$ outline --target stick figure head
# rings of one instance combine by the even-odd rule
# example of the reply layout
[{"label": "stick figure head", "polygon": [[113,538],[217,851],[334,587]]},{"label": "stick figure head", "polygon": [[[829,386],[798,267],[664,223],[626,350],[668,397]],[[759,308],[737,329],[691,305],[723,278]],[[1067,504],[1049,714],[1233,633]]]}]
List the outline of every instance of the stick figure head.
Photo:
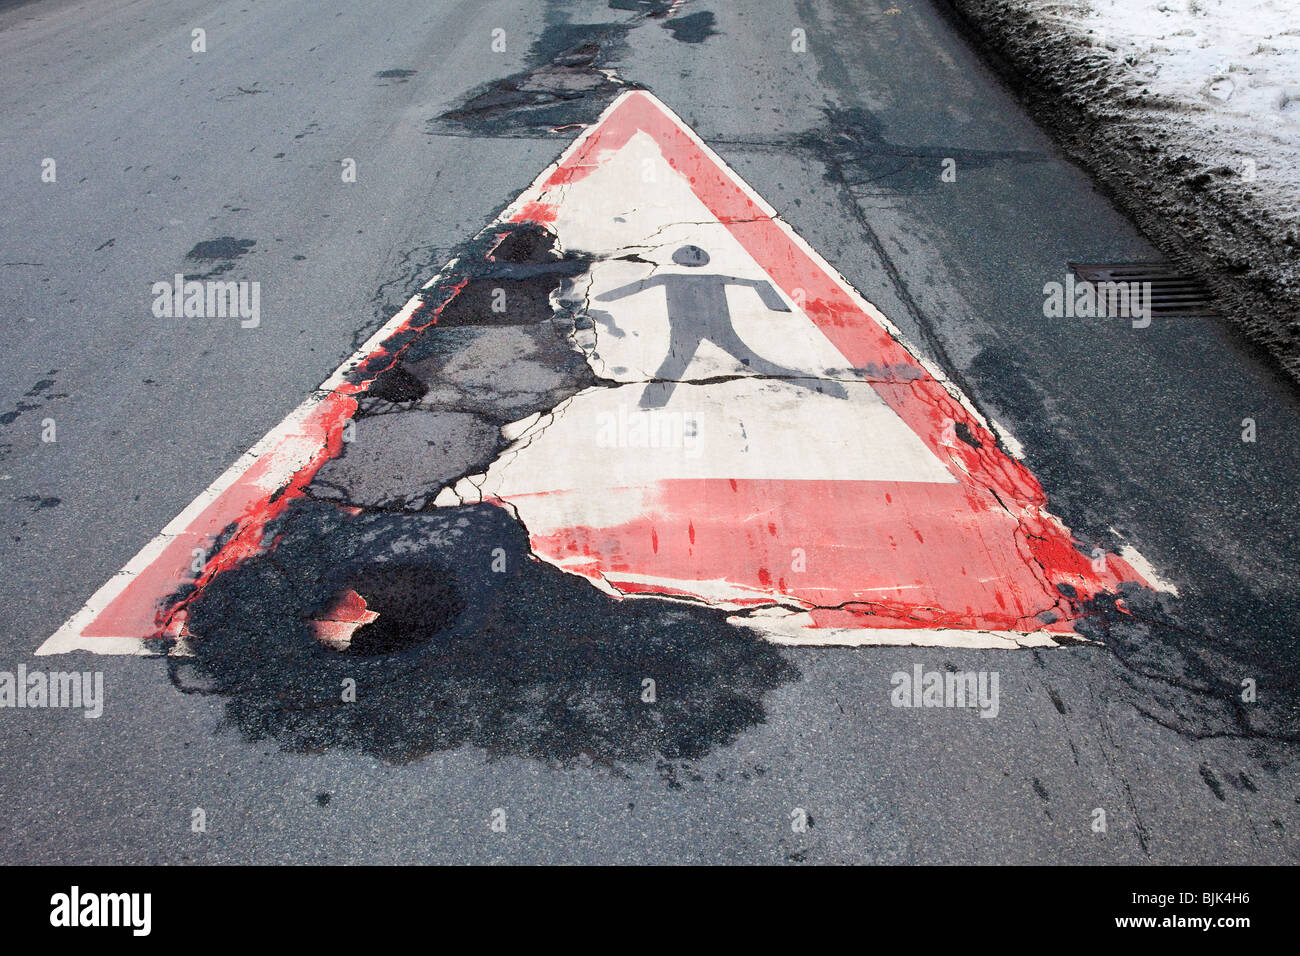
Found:
[{"label": "stick figure head", "polygon": [[673,262],[680,265],[691,267],[700,267],[705,265],[710,261],[710,257],[704,250],[697,246],[688,244],[681,247],[674,252],[672,256]]}]

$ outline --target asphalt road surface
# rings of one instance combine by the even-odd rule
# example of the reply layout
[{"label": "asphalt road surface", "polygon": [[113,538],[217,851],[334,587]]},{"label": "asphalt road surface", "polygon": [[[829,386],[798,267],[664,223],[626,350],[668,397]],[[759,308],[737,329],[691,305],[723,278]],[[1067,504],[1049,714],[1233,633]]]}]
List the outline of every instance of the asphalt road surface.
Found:
[{"label": "asphalt road surface", "polygon": [[[7,862],[1293,862],[1300,857],[1296,741],[1300,407],[1294,390],[1215,319],[1046,318],[1043,284],[1066,279],[1067,262],[1134,262],[1160,257],[1030,121],[945,16],[941,0],[699,2],[212,2],[208,0],[32,0],[0,5],[0,500],[0,669],[102,671],[103,715],[45,707],[0,707],[0,858]],[[522,291],[532,325],[449,318],[413,346],[411,362],[361,395],[357,452],[330,463],[270,529],[268,549],[214,575],[191,608],[190,655],[34,654],[48,638],[238,458],[281,423],[451,260],[483,265],[490,224],[626,90],[650,92],[910,341],[918,356],[1003,430],[1082,549],[1136,549],[1151,587],[1103,588],[1065,646],[786,646],[699,601],[615,597],[529,552],[529,512],[488,504],[433,507],[444,481],[492,471],[500,425],[551,410],[594,382],[579,345],[585,319],[600,357],[619,346],[602,317],[551,315],[552,289],[603,268],[530,232],[496,281]],[[178,275],[260,283],[258,320],[158,316],[153,287]],[[996,673],[998,709],[897,706],[895,673]],[[299,647],[308,613],[346,584],[384,623],[334,632],[345,648]],[[408,419],[423,444],[409,460],[443,475],[420,497],[403,484]],[[773,394],[746,379],[734,396],[700,402],[742,418]],[[807,372],[794,409],[861,385]],[[772,453],[792,462],[819,460],[790,429]],[[566,456],[536,443],[533,476],[554,474]],[[770,359],[796,366],[813,328]],[[561,209],[559,237],[598,215]],[[792,300],[776,296],[766,313],[793,322]],[[847,456],[874,436],[832,434]],[[338,707],[337,686],[355,673],[356,699]],[[720,235],[716,220],[681,238]]]}]

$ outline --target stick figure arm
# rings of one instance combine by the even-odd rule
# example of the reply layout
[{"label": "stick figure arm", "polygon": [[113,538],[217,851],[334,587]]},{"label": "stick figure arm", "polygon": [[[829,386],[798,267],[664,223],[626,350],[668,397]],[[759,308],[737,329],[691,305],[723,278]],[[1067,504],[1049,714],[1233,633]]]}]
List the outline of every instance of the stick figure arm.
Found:
[{"label": "stick figure arm", "polygon": [[762,280],[729,279],[732,284],[749,286],[756,291],[764,305],[770,310],[774,311],[787,312],[792,311],[769,282]]},{"label": "stick figure arm", "polygon": [[595,297],[593,301],[612,301],[633,295],[663,282],[662,277],[651,277],[653,278],[639,280],[605,292]]}]

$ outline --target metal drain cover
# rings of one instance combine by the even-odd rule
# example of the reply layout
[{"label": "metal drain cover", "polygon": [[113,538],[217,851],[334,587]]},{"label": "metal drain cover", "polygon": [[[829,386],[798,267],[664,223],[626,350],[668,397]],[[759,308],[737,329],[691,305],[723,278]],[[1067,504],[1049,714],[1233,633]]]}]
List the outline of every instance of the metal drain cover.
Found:
[{"label": "metal drain cover", "polygon": [[1109,282],[1151,283],[1151,317],[1183,317],[1216,315],[1208,289],[1197,278],[1178,272],[1170,263],[1158,261],[1140,261],[1124,263],[1067,263],[1068,267],[1082,280],[1096,284]]}]

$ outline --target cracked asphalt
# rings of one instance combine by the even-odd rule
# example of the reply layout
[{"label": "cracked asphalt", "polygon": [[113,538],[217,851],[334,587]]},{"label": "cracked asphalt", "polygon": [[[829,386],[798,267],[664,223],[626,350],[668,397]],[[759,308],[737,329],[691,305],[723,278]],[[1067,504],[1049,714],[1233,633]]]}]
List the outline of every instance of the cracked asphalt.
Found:
[{"label": "cracked asphalt", "polygon": [[[1291,863],[1298,858],[1296,586],[1300,402],[1262,357],[1213,319],[1158,320],[1144,330],[1116,320],[1043,318],[1042,284],[1064,279],[1065,262],[1153,260],[1158,254],[1029,120],[934,1],[767,0],[747,5],[645,1],[387,3],[383,18],[350,4],[30,0],[0,4],[0,316],[6,336],[0,385],[0,669],[74,667],[104,672],[105,713],[0,708],[0,858],[7,862],[774,862]],[[1079,629],[1090,642],[1059,648],[780,647],[728,622],[721,608],[652,599],[621,601],[531,555],[517,513],[487,504],[434,507],[440,493],[484,472],[508,444],[501,427],[552,411],[598,383],[586,354],[612,328],[581,294],[559,306],[554,291],[587,273],[590,261],[527,230],[491,263],[484,229],[612,99],[626,88],[646,88],[677,114],[1021,447],[1053,510],[1082,541],[1132,544],[1178,592],[1099,600]],[[276,425],[453,258],[470,283],[452,298],[423,290],[437,333],[415,336],[358,399],[357,432],[275,525],[276,545],[189,593],[192,655],[32,657],[39,644],[236,459]],[[149,288],[179,273],[261,282],[261,320],[154,318]],[[999,713],[892,707],[891,676],[914,669],[998,673]],[[341,653],[301,638],[350,589],[380,615]],[[492,290],[505,287],[512,320],[492,319]],[[345,712],[332,705],[349,678],[360,692]],[[192,29],[206,30],[206,53],[191,51]],[[791,53],[793,29],[806,31],[807,52]],[[57,181],[41,181],[44,158],[57,160]],[[207,832],[191,831],[193,809],[206,810]],[[940,180],[945,158],[956,159],[957,182]],[[791,829],[798,809],[816,825]]]}]

